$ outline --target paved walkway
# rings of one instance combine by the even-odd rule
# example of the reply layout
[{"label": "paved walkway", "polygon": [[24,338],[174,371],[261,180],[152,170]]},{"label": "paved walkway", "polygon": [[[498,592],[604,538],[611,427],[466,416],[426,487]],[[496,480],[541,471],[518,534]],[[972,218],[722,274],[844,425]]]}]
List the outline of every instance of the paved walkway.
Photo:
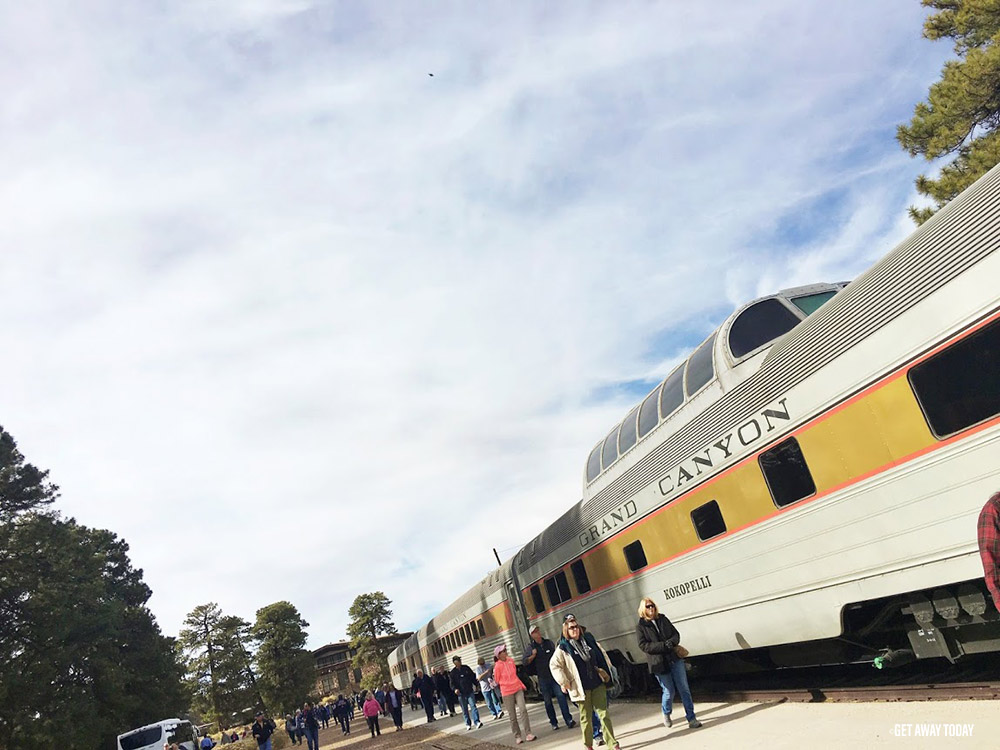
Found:
[{"label": "paved walkway", "polygon": [[[852,748],[982,748],[1000,745],[1000,705],[993,701],[951,701],[947,702],[843,703],[705,703],[697,705],[698,715],[704,726],[697,730],[688,730],[681,706],[674,707],[675,728],[664,728],[657,703],[614,702],[611,709],[617,736],[623,750],[637,750],[662,746],[667,750],[689,748],[801,749],[806,742],[809,750]],[[507,718],[493,722],[484,707],[484,729],[467,731],[461,716],[441,718],[426,728],[424,715],[406,709],[403,716],[408,729],[395,734],[389,720],[389,732],[371,741],[362,721],[351,737],[363,735],[372,750],[404,744],[432,743],[438,750],[465,750],[476,746],[515,747]],[[529,717],[538,741],[517,747],[521,750],[582,750],[582,737],[579,728],[551,730],[541,703],[529,703]],[[438,732],[408,732],[411,727],[434,729]],[[334,743],[323,748],[343,747],[342,737],[337,737]]]}]

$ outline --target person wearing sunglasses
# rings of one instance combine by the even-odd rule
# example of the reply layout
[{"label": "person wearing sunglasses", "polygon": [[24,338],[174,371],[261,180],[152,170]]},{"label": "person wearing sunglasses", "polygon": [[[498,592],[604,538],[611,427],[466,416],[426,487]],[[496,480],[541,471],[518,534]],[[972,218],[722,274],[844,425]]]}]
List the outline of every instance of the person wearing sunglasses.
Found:
[{"label": "person wearing sunglasses", "polygon": [[654,601],[645,596],[639,603],[636,633],[639,647],[647,656],[649,671],[658,681],[662,690],[661,705],[664,725],[669,728],[673,725],[671,714],[674,694],[679,693],[684,707],[689,728],[694,729],[703,726],[696,717],[684,661],[677,652],[680,642],[680,634],[667,617],[659,612]]},{"label": "person wearing sunglasses", "polygon": [[602,646],[572,615],[567,615],[563,623],[562,636],[550,662],[551,673],[562,689],[579,708],[583,741],[586,748],[592,748],[594,739],[592,714],[596,711],[607,743],[617,750],[622,750],[614,735],[613,725],[608,711],[607,684],[611,679],[610,659]]}]

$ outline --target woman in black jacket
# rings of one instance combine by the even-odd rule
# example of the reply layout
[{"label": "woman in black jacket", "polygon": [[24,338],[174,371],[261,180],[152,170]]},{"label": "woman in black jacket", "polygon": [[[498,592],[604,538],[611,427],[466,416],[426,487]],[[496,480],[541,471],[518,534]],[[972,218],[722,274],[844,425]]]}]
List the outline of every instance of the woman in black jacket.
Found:
[{"label": "woman in black jacket", "polygon": [[662,700],[661,704],[665,726],[672,727],[671,713],[674,694],[679,692],[684,708],[689,727],[693,729],[702,726],[696,717],[683,659],[678,656],[675,650],[680,641],[679,633],[666,616],[660,613],[652,599],[645,597],[639,603],[638,612],[639,618],[636,630],[638,644],[641,650],[646,653],[649,669],[662,687]]}]

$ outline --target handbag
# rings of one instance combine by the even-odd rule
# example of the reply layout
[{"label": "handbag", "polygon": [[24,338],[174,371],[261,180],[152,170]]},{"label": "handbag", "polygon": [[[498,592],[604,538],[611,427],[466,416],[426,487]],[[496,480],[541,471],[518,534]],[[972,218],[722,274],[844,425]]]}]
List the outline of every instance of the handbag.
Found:
[{"label": "handbag", "polygon": [[596,671],[602,682],[606,684],[611,681],[611,677],[608,672],[603,669],[599,667],[596,667]]},{"label": "handbag", "polygon": [[679,644],[674,648],[674,652],[677,658],[683,659],[688,657],[690,653],[684,646]]}]

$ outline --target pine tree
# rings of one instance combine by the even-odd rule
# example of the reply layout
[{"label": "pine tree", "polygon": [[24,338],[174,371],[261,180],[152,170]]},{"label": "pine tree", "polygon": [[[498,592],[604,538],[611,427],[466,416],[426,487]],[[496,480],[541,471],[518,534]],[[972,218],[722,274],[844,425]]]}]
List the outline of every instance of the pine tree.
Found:
[{"label": "pine tree", "polygon": [[313,691],[315,684],[315,670],[311,654],[305,647],[307,636],[305,629],[309,624],[300,615],[297,609],[287,601],[280,601],[259,609],[251,633],[258,645],[256,655],[260,690],[268,706],[274,711],[284,713],[295,709]]},{"label": "pine tree", "polygon": [[356,653],[353,660],[353,666],[362,670],[362,687],[372,690],[391,679],[387,662],[389,648],[379,644],[378,637],[397,633],[392,619],[391,602],[382,591],[358,595],[348,611],[351,621],[346,632],[351,640],[351,647]]},{"label": "pine tree", "polygon": [[948,155],[954,155],[952,161],[942,167],[937,179],[922,175],[916,181],[917,191],[935,200],[936,208],[910,208],[910,215],[918,225],[923,223],[944,205],[1000,161],[1000,136],[997,129],[1000,124],[1000,2],[996,0],[922,0],[922,4],[937,11],[925,20],[923,35],[930,40],[952,39],[959,59],[948,61],[943,68],[941,79],[931,86],[927,101],[917,104],[910,124],[898,126],[897,141],[913,156],[923,156],[929,161]]}]

